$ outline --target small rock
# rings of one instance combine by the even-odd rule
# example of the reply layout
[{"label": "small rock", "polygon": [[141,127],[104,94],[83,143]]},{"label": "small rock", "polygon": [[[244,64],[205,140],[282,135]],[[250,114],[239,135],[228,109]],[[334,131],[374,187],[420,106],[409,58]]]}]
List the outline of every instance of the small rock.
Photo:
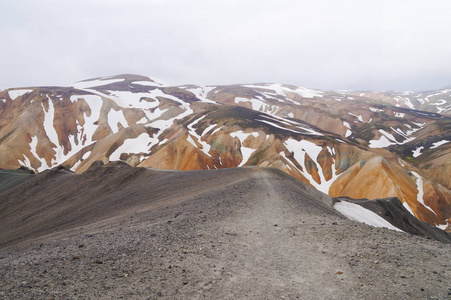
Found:
[{"label": "small rock", "polygon": [[335,274],[340,275],[344,274],[343,273],[343,271],[339,271]]},{"label": "small rock", "polygon": [[32,288],[31,284],[30,286],[26,281],[24,281],[21,283],[21,287],[30,288]]},{"label": "small rock", "polygon": [[188,281],[184,281],[183,284],[183,285],[187,285],[188,283]]}]

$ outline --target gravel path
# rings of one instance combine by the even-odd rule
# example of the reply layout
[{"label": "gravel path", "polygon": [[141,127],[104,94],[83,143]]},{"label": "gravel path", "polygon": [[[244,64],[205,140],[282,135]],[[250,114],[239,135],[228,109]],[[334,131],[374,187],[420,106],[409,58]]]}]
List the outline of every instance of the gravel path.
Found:
[{"label": "gravel path", "polygon": [[[186,194],[182,200],[151,208],[140,206],[126,213],[22,243],[0,250],[0,298],[11,299],[298,299],[449,299],[451,291],[451,249],[450,245],[384,229],[374,228],[344,219],[328,205],[329,198],[276,170],[253,168],[243,168],[210,173],[200,172],[188,174],[191,181],[208,182],[210,189]],[[188,176],[183,171],[173,176]]]}]

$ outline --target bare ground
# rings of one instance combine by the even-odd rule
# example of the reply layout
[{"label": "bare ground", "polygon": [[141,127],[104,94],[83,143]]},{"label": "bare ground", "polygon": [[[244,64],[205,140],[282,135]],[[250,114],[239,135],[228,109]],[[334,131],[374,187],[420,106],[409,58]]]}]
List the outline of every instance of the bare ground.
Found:
[{"label": "bare ground", "polygon": [[[0,250],[0,298],[11,299],[292,299],[449,299],[451,292],[451,245],[385,229],[374,228],[344,219],[330,207],[330,198],[298,182],[282,172],[270,169],[243,168],[213,171],[181,172],[160,172],[151,169],[138,174],[140,178],[148,176],[148,188],[134,187],[135,194],[126,199],[114,210],[107,207],[108,201],[85,202],[84,218],[65,214],[43,231],[22,227],[20,222],[16,223],[16,229],[31,230],[32,236],[22,234],[22,239],[14,241],[8,233],[0,234],[0,241],[8,240]],[[0,216],[8,221],[9,232],[14,232],[14,224],[0,211]],[[120,189],[130,191],[135,180],[131,180]],[[117,191],[112,188],[110,197],[114,200]],[[40,227],[37,217],[31,224]],[[65,198],[67,208],[73,198]],[[47,192],[61,196],[57,190]],[[58,230],[48,231],[53,226]],[[21,207],[29,207],[22,202]]]}]

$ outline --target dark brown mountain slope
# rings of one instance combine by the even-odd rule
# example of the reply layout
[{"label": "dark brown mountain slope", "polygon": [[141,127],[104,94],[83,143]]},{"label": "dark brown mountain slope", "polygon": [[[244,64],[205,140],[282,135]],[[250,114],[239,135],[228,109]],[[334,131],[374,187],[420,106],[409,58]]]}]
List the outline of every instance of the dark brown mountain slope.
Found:
[{"label": "dark brown mountain slope", "polygon": [[[29,239],[38,237],[58,231],[70,229],[96,222],[124,216],[186,202],[192,202],[200,195],[219,189],[239,185],[246,186],[248,182],[256,171],[251,168],[224,170],[179,172],[155,170],[144,168],[133,168],[122,162],[111,163],[107,165],[97,162],[86,172],[82,174],[77,174],[60,167],[45,171],[22,184],[8,189],[0,194],[0,220],[2,220],[2,231],[0,235],[0,247],[5,246]],[[308,194],[304,191],[306,201],[312,202],[311,198],[316,198],[310,206],[318,206],[326,212],[338,215],[331,207],[331,198],[309,187]],[[288,177],[291,184],[306,188],[302,183]],[[317,200],[323,200],[327,205]]]}]

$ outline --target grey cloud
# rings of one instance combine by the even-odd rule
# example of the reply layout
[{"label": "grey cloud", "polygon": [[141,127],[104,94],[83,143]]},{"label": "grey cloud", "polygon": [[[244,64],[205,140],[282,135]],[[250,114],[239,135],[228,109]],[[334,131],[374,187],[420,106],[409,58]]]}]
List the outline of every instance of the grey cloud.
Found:
[{"label": "grey cloud", "polygon": [[337,89],[428,90],[451,84],[451,42],[448,37],[451,21],[447,14],[451,8],[451,2],[445,0],[429,2],[423,1],[334,1],[330,0],[308,1],[121,1],[34,1],[2,1],[0,34],[3,42],[0,51],[0,86],[51,85],[64,85],[90,77],[129,73],[136,73],[159,78],[171,84],[195,83],[204,84],[223,84],[249,82],[279,82],[311,87]]}]

